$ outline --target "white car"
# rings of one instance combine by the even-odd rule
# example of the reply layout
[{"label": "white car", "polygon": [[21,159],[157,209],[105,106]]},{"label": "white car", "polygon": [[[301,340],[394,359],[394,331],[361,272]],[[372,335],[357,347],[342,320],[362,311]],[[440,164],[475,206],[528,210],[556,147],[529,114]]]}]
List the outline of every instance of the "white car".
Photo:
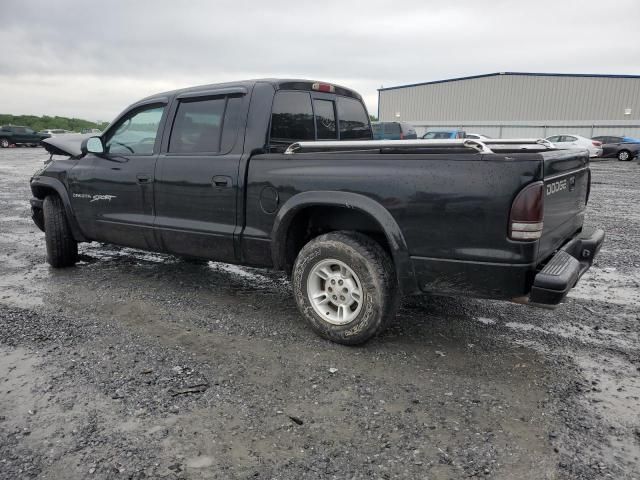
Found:
[{"label": "white car", "polygon": [[559,149],[565,149],[584,148],[588,150],[590,157],[600,157],[603,153],[602,142],[594,140],[573,134],[563,134],[551,136],[545,139],[552,143]]},{"label": "white car", "polygon": [[73,132],[67,130],[61,129],[45,129],[40,132],[40,133],[45,134],[47,134],[51,136],[61,135],[73,133]]},{"label": "white car", "polygon": [[486,136],[486,135],[474,133],[466,133],[464,138],[480,140],[485,139],[490,139],[491,137]]}]

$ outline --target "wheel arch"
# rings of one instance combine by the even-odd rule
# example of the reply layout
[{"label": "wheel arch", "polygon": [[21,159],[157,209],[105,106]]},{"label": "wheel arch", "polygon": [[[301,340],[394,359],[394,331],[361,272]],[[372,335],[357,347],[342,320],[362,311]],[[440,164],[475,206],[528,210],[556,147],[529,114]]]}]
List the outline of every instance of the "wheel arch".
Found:
[{"label": "wheel arch", "polygon": [[43,200],[47,195],[56,194],[61,198],[69,224],[71,230],[74,238],[78,242],[83,242],[88,241],[80,229],[79,224],[73,211],[68,193],[63,183],[58,179],[47,177],[40,177],[33,180],[30,185],[32,193],[36,198]]},{"label": "wheel arch", "polygon": [[[292,266],[290,236],[295,233],[296,224],[295,220],[304,216],[311,209],[319,207],[327,207],[353,211],[377,226],[377,230],[384,235],[385,245],[392,258],[398,281],[400,292],[407,295],[419,292],[407,245],[399,226],[389,211],[382,205],[373,199],[357,193],[336,191],[310,191],[294,195],[278,210],[271,234],[271,247],[273,264],[276,269],[280,269],[290,272]],[[296,249],[293,260],[301,247]]]}]

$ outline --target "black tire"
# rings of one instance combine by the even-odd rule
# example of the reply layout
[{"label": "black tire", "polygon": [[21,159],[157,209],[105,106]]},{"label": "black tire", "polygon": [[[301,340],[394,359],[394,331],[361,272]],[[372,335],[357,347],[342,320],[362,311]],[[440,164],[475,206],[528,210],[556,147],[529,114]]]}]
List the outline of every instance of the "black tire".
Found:
[{"label": "black tire", "polygon": [[11,144],[8,139],[4,138],[0,139],[0,147],[3,148],[8,148]]},{"label": "black tire", "polygon": [[52,266],[56,268],[61,268],[73,266],[78,261],[78,252],[77,243],[73,237],[66,216],[64,206],[61,199],[56,195],[50,195],[45,198],[43,204],[45,235],[47,255],[47,262]]},{"label": "black tire", "polygon": [[633,157],[632,157],[631,153],[627,150],[622,150],[617,153],[617,157],[619,161],[631,161]]},{"label": "black tire", "polygon": [[[378,243],[366,235],[357,232],[339,231],[322,235],[312,240],[301,249],[294,264],[292,279],[295,300],[302,315],[316,333],[322,337],[340,344],[351,345],[361,344],[383,331],[388,322],[395,317],[399,302],[398,288],[394,266],[389,256]],[[308,289],[309,279],[315,267],[329,260],[336,260],[343,263],[353,271],[361,285],[362,294],[360,311],[354,319],[345,324],[336,325],[317,313],[311,301]],[[328,288],[328,279],[322,288]]]}]

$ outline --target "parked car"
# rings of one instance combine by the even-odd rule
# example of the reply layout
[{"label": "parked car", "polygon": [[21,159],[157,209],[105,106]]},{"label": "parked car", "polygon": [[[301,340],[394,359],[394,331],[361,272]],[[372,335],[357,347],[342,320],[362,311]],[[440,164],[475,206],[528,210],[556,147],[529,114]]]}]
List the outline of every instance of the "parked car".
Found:
[{"label": "parked car", "polygon": [[573,134],[564,134],[560,135],[556,135],[545,138],[552,143],[558,148],[563,149],[584,148],[588,150],[590,157],[598,157],[602,156],[603,151],[601,142],[577,135]]},{"label": "parked car", "polygon": [[415,129],[411,124],[404,122],[372,122],[371,125],[373,133],[373,140],[380,140],[384,139],[391,140],[417,139],[417,135]]},{"label": "parked car", "polygon": [[401,296],[425,293],[496,298],[547,306],[558,305],[592,263],[604,239],[603,230],[582,231],[590,185],[589,158],[585,151],[558,151],[545,144],[523,153],[518,145],[495,145],[496,151],[476,144],[395,140],[373,141],[368,114],[359,94],[346,88],[312,81],[268,79],[201,86],[150,96],[128,107],[102,135],[71,141],[68,135],[43,140],[45,147],[66,151],[70,158],[49,161],[30,179],[32,218],[45,233],[47,260],[53,267],[68,267],[78,262],[78,242],[98,241],[190,257],[283,270],[291,275],[293,296],[302,316],[320,336],[344,344],[360,344],[379,332],[394,317]]},{"label": "parked car", "polygon": [[425,139],[461,139],[466,138],[466,132],[461,130],[429,130],[420,138]]},{"label": "parked car", "polygon": [[0,127],[0,147],[5,148],[17,145],[34,146],[39,146],[42,139],[50,137],[50,135],[36,132],[28,127],[20,126],[14,126],[10,125]]},{"label": "parked car", "polygon": [[465,136],[465,138],[480,140],[486,139],[490,139],[491,137],[482,134],[472,133],[466,133]]},{"label": "parked car", "polygon": [[631,137],[621,136],[598,136],[591,139],[602,142],[603,153],[602,156],[608,158],[616,158],[621,161],[630,161],[640,155],[640,140]]}]

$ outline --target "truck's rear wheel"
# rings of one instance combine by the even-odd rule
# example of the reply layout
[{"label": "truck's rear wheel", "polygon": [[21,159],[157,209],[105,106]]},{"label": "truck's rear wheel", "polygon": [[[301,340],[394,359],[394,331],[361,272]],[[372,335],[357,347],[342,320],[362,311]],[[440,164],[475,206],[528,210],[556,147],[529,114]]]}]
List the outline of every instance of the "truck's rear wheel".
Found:
[{"label": "truck's rear wheel", "polygon": [[78,254],[77,242],[74,239],[66,217],[64,206],[61,199],[56,195],[49,195],[44,199],[43,206],[47,260],[50,265],[56,268],[60,268],[72,266],[77,262]]},{"label": "truck's rear wheel", "polygon": [[10,142],[6,138],[2,138],[1,140],[0,138],[0,147],[3,148],[7,148],[10,146]]},{"label": "truck's rear wheel", "polygon": [[302,248],[295,262],[292,277],[295,298],[302,315],[320,336],[338,343],[353,345],[363,343],[383,330],[387,322],[394,317],[399,302],[396,275],[391,259],[378,243],[365,235],[355,232],[333,232],[315,238]]}]

